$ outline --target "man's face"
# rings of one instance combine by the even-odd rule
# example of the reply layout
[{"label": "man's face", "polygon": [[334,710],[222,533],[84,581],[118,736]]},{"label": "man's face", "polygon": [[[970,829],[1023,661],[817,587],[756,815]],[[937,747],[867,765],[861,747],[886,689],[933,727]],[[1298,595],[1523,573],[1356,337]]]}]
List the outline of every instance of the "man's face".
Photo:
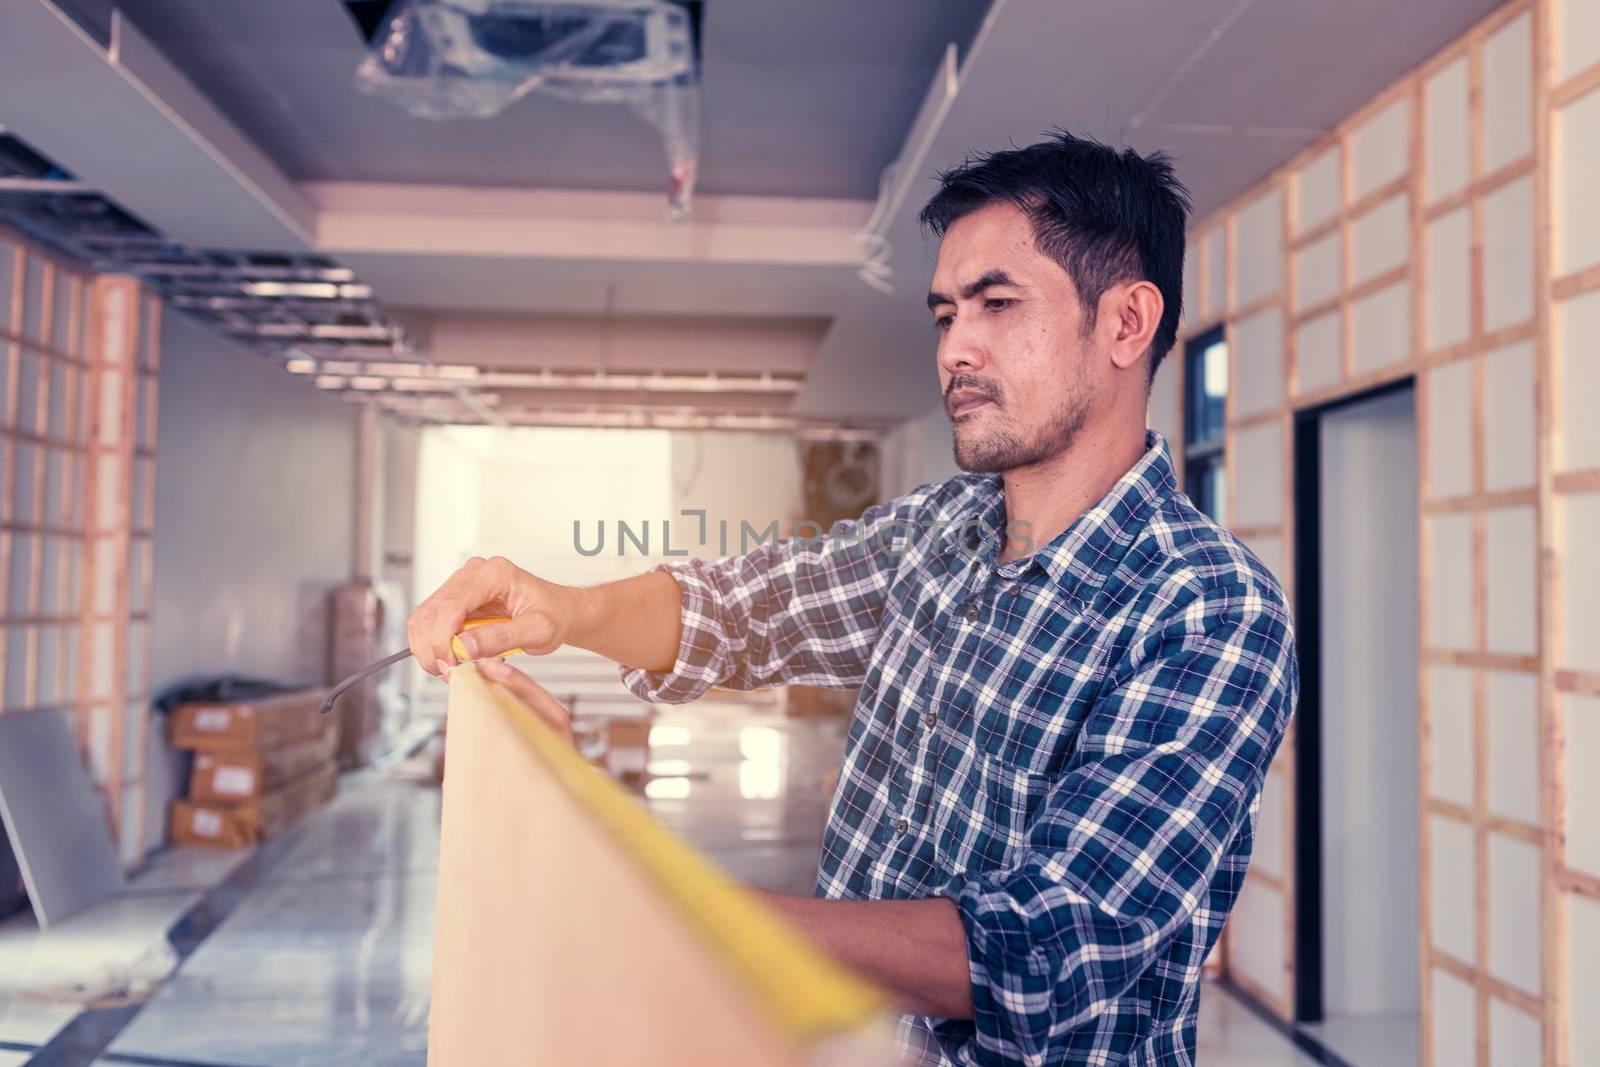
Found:
[{"label": "man's face", "polygon": [[941,244],[928,300],[939,331],[937,353],[941,390],[953,428],[956,465],[968,472],[1004,472],[1047,460],[1066,449],[1089,416],[1097,392],[1091,357],[1094,338],[1083,336],[1084,313],[1075,287],[1065,269],[1036,249],[1031,221],[1018,207],[1005,202],[984,207],[951,224]]}]

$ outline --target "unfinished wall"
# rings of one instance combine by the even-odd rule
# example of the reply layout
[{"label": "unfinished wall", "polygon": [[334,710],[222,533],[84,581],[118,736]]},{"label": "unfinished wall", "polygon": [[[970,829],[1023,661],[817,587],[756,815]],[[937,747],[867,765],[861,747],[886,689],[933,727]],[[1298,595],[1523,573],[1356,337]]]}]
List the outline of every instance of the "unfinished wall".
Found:
[{"label": "unfinished wall", "polygon": [[[1600,901],[1600,797],[1592,783],[1600,752],[1600,438],[1591,409],[1600,379],[1600,214],[1592,197],[1600,142],[1600,16],[1587,0],[1509,3],[1378,97],[1271,178],[1196,227],[1191,239],[1187,336],[1225,322],[1232,356],[1228,443],[1230,510],[1240,533],[1283,578],[1292,575],[1292,413],[1402,378],[1416,378],[1419,402],[1421,728],[1420,987],[1427,1064],[1600,1063]],[[1229,974],[1286,1016],[1293,1002],[1293,731],[1269,777],[1261,818],[1265,840],[1228,931]]]},{"label": "unfinished wall", "polygon": [[191,675],[237,673],[322,685],[326,666],[327,592],[351,574],[356,408],[314,392],[263,359],[181,315],[168,312],[164,318],[160,436],[163,462],[156,480],[155,629],[150,653],[154,691]]},{"label": "unfinished wall", "polygon": [[0,659],[0,692],[5,712],[62,707],[72,711],[77,740],[125,864],[136,864],[146,852],[144,790],[151,523],[158,332],[156,300],[129,277],[94,277],[5,231],[0,231],[0,518],[0,621],[5,653]]}]

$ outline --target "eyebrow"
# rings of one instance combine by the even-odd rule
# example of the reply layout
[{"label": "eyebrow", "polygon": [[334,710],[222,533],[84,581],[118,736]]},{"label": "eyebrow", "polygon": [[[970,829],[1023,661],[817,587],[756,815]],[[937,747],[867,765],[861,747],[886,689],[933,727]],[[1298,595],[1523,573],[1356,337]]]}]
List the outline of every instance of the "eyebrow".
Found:
[{"label": "eyebrow", "polygon": [[[961,290],[960,295],[962,299],[971,299],[988,288],[1016,284],[1003,269],[992,269],[987,271],[976,280]],[[942,304],[948,304],[956,302],[952,298],[945,294],[930,290],[927,297],[927,303],[930,310]]]}]

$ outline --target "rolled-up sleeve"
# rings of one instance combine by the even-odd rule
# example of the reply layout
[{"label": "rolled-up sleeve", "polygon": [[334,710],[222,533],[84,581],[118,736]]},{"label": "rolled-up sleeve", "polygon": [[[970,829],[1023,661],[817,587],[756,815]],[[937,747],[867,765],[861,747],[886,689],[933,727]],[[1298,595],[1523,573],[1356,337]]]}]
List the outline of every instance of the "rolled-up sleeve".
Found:
[{"label": "rolled-up sleeve", "polygon": [[886,596],[901,555],[926,528],[924,511],[935,486],[927,484],[897,499],[868,508],[859,520],[840,520],[823,537],[776,539],[746,554],[713,561],[695,560],[660,564],[652,569],[670,573],[682,590],[681,637],[674,665],[668,673],[621,667],[621,680],[636,696],[656,703],[681,703],[695,700],[713,686],[742,690],[794,683],[843,688],[861,684],[876,640]]},{"label": "rolled-up sleeve", "polygon": [[1084,1025],[1138,980],[1208,899],[1213,878],[1239,831],[1253,818],[1263,779],[1293,707],[1298,685],[1290,625],[1279,600],[1246,593],[1216,605],[1197,601],[1168,625],[1148,637],[1087,715],[1072,762],[1029,823],[1025,847],[1005,869],[957,877],[944,891],[958,906],[967,933],[977,1045],[994,1058],[1029,1064],[1060,1063],[1058,1036]]}]

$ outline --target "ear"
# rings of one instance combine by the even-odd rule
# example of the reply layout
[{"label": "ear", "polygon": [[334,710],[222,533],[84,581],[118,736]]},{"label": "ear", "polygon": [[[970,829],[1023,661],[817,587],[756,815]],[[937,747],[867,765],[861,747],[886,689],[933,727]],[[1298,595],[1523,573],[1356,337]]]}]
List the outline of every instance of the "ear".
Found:
[{"label": "ear", "polygon": [[1138,363],[1149,349],[1160,324],[1164,309],[1164,301],[1160,291],[1152,282],[1142,280],[1110,287],[1102,297],[1100,313],[1111,344],[1111,359],[1119,369],[1128,369]]}]

